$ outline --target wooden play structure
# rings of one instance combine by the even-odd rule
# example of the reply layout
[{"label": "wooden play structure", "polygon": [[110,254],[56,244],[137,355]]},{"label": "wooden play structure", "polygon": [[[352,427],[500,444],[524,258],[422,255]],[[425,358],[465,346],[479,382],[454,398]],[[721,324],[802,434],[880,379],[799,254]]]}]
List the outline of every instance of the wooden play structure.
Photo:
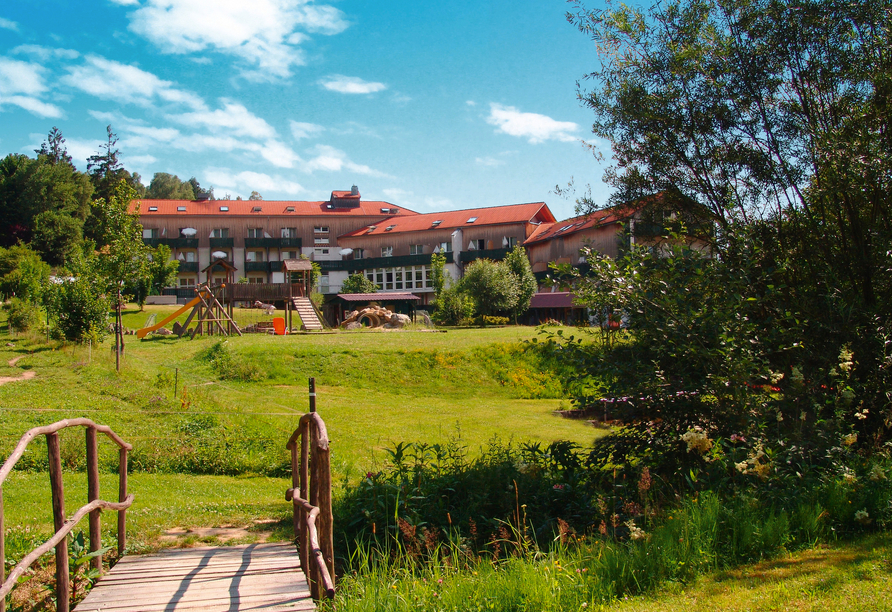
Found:
[{"label": "wooden play structure", "polygon": [[[229,313],[224,305],[225,299],[226,283],[218,285],[204,284],[195,289],[197,296],[191,300],[181,308],[159,322],[137,331],[137,337],[141,339],[147,335],[163,327],[191,308],[192,310],[183,326],[176,321],[173,326],[173,332],[180,337],[187,333],[192,340],[197,335],[203,334],[228,336],[234,333],[241,336],[242,332],[233,320],[231,313],[232,301],[229,302]],[[189,328],[194,319],[196,327]]]}]

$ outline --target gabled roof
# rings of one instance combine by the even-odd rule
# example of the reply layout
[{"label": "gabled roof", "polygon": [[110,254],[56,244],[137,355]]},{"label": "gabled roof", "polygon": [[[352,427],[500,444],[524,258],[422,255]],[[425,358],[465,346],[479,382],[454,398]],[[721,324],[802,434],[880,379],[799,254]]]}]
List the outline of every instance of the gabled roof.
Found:
[{"label": "gabled roof", "polygon": [[[399,217],[418,214],[411,210],[382,201],[360,201],[356,207],[350,208],[332,207],[329,201],[280,201],[264,200],[260,201],[240,200],[208,200],[202,201],[178,200],[136,199],[130,203],[130,212],[139,212],[141,218],[149,218],[153,216],[256,216],[260,217],[275,216],[288,217],[297,216],[372,216],[378,218],[385,216],[394,216]],[[229,210],[220,210],[222,206]]]},{"label": "gabled roof", "polygon": [[541,224],[522,244],[527,245],[543,241],[571,235],[587,229],[614,224],[628,219],[638,208],[623,207],[606,209],[581,216],[548,224]]},{"label": "gabled roof", "polygon": [[401,216],[396,218],[388,218],[367,227],[344,234],[340,238],[375,236],[408,232],[417,232],[427,230],[455,230],[453,229],[506,224],[529,223],[547,223],[554,222],[555,218],[544,202],[531,203],[479,208]]},{"label": "gabled roof", "polygon": [[312,271],[312,262],[307,259],[286,259],[282,261],[283,267],[283,271],[287,271],[291,272],[298,271]]}]

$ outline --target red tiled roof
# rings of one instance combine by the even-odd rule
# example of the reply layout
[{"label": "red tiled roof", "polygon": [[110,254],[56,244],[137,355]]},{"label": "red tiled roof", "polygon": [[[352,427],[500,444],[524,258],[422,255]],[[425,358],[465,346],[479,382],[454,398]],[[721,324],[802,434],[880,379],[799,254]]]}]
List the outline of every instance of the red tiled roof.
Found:
[{"label": "red tiled roof", "polygon": [[524,241],[524,245],[574,234],[585,229],[613,224],[627,219],[635,212],[636,208],[612,208],[594,212],[590,214],[548,224],[542,224]]},{"label": "red tiled roof", "polygon": [[353,199],[359,199],[361,194],[353,194],[352,191],[332,191],[331,195],[333,198],[344,199],[350,198]]},{"label": "red tiled roof", "polygon": [[[286,201],[214,200],[200,201],[182,200],[135,199],[130,203],[130,212],[135,212],[138,208],[140,216],[162,215],[191,216],[223,215],[240,216],[328,216],[332,215],[351,216],[374,216],[379,218],[383,215],[400,217],[418,214],[413,211],[382,201],[361,201],[356,208],[329,208],[329,201]],[[220,211],[220,206],[228,207],[228,211]],[[185,207],[185,212],[177,209],[181,207]],[[391,210],[398,211],[391,214]]]},{"label": "red tiled roof", "polygon": [[[477,226],[532,222],[545,223],[554,222],[554,217],[544,202],[531,203],[420,214],[385,220],[375,223],[375,229],[370,231],[368,227],[344,234],[338,238],[360,237],[390,233],[413,232],[427,230],[464,228]],[[473,222],[468,221],[473,218]]]},{"label": "red tiled roof", "polygon": [[380,292],[377,293],[338,294],[338,297],[349,302],[387,301],[413,301],[420,300],[420,297],[408,292]]}]

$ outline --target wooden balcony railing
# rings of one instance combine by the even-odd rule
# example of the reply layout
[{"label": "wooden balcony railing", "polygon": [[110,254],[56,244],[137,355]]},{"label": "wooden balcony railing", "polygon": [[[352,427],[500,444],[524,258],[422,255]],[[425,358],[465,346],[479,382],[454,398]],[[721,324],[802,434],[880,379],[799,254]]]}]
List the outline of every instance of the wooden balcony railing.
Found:
[{"label": "wooden balcony railing", "polygon": [[[101,544],[100,513],[103,509],[117,511],[117,533],[118,555],[122,557],[126,544],[126,510],[133,503],[133,495],[127,493],[127,471],[128,453],[133,447],[124,441],[107,426],[98,425],[85,417],[56,422],[51,425],[31,429],[22,437],[10,456],[0,468],[0,612],[5,612],[5,598],[21,577],[36,560],[55,546],[56,582],[56,612],[68,612],[70,593],[67,536],[85,515],[89,515],[89,548],[91,552],[99,551]],[[4,580],[5,536],[2,487],[5,480],[25,451],[28,444],[38,435],[46,435],[47,442],[54,525],[55,533],[49,540],[24,557]],[[65,516],[61,457],[58,433],[62,429],[84,425],[86,429],[86,451],[88,486],[88,503],[80,508],[67,520]],[[115,503],[99,500],[99,480],[97,431],[105,434],[119,446],[119,501]],[[91,559],[92,568],[101,571],[102,559],[98,556]]]}]

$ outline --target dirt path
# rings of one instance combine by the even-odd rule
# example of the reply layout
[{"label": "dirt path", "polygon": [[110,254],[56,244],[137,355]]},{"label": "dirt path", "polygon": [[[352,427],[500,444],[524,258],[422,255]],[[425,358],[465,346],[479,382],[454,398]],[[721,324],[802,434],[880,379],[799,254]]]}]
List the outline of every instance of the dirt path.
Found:
[{"label": "dirt path", "polygon": [[[32,379],[36,376],[36,372],[30,370],[23,372],[20,376],[8,377],[0,377],[0,385],[6,384],[6,383],[19,381]],[[25,356],[20,356],[8,361],[8,366],[14,367],[18,361],[22,359]]]}]

